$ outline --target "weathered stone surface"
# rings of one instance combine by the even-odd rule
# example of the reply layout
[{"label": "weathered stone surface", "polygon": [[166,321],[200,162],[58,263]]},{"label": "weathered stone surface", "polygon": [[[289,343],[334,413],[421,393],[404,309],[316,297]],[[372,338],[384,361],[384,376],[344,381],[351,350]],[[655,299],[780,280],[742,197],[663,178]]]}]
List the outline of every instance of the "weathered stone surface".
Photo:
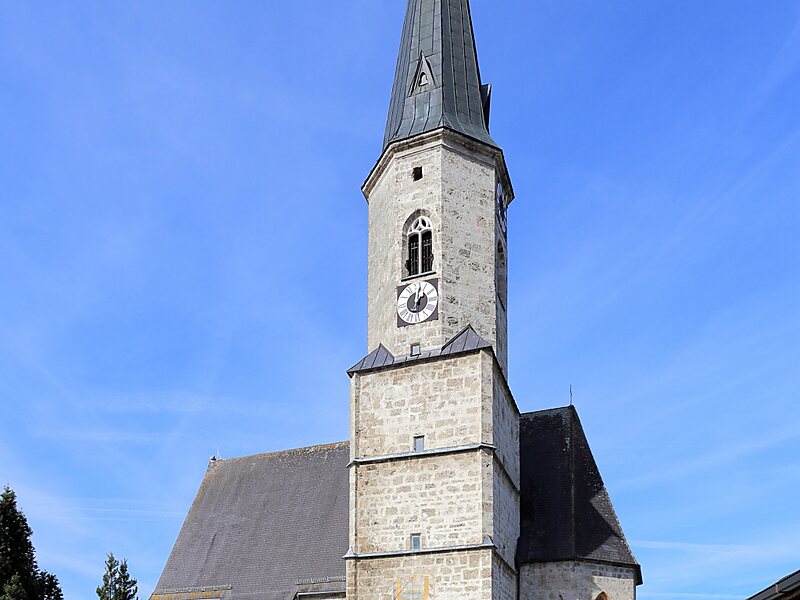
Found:
[{"label": "weathered stone surface", "polygon": [[482,396],[482,361],[480,353],[443,360],[438,360],[367,373],[353,378],[354,416],[351,452],[354,458],[412,452],[414,436],[425,435],[425,449],[447,448],[483,442],[491,443],[491,437],[482,433],[482,404],[488,401],[488,410],[491,410],[491,400]]},{"label": "weathered stone surface", "polygon": [[520,600],[595,600],[603,591],[611,600],[635,600],[635,573],[632,568],[577,561],[565,561],[561,562],[523,565],[520,570]]},{"label": "weathered stone surface", "polygon": [[[368,560],[349,560],[347,567],[347,597],[374,600],[410,598],[427,588],[429,598],[439,600],[494,599],[492,587],[493,552],[490,548],[449,553],[416,555]],[[422,598],[421,594],[415,597]]]},{"label": "weathered stone surface", "polygon": [[[467,325],[471,325],[480,335],[494,346],[499,361],[505,371],[507,338],[505,327],[505,307],[498,308],[497,295],[507,279],[505,260],[499,260],[497,254],[498,244],[505,248],[505,235],[498,226],[495,204],[495,192],[499,181],[505,181],[505,173],[497,151],[479,144],[467,144],[457,135],[442,131],[421,138],[418,144],[396,152],[385,165],[380,165],[365,187],[369,203],[369,266],[368,345],[370,350],[382,343],[395,355],[406,355],[412,343],[421,343],[424,350],[438,348]],[[420,213],[430,218],[433,228],[434,272],[421,279],[439,278],[439,319],[410,327],[398,327],[395,306],[398,286],[405,282],[405,231]],[[422,167],[423,178],[415,181],[412,172]]]},{"label": "weathered stone surface", "polygon": [[[412,534],[420,534],[423,550],[437,550],[437,560],[426,558],[435,555],[419,554],[393,559],[411,568],[417,561],[427,569],[426,576],[437,582],[437,598],[457,593],[471,597],[474,590],[484,590],[488,597],[509,598],[508,590],[516,590],[516,573],[513,567],[519,528],[519,499],[518,412],[491,349],[485,349],[472,354],[448,357],[355,374],[351,381],[351,451],[350,548],[359,567],[352,566],[352,598],[371,598],[377,582],[355,575],[365,569],[370,574],[371,563],[389,564],[386,558],[363,557],[367,554],[409,552]],[[464,554],[464,547],[481,547],[490,539],[492,543],[483,575],[476,582],[471,574],[454,577],[451,566],[439,571],[449,556]],[[413,453],[413,437],[425,435],[425,454]]]},{"label": "weathered stone surface", "polygon": [[435,548],[482,543],[485,529],[481,493],[483,485],[482,456],[477,451],[448,456],[436,456],[366,465],[358,467],[356,532],[353,549],[358,553],[410,550],[410,534],[421,534],[423,548]]}]

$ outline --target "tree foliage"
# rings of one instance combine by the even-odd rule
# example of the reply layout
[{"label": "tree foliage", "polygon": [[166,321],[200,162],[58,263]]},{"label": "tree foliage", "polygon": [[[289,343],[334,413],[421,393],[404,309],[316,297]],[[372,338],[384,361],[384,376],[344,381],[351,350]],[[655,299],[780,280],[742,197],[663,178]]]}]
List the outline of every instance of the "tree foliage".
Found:
[{"label": "tree foliage", "polygon": [[18,574],[14,574],[2,587],[2,594],[0,594],[0,600],[29,600],[30,597],[22,583],[22,579]]},{"label": "tree foliage", "polygon": [[96,589],[99,600],[135,600],[137,596],[138,590],[137,580],[132,578],[129,573],[126,560],[118,561],[111,552],[107,558],[105,565],[106,567],[101,586]]},{"label": "tree foliage", "polygon": [[0,600],[64,600],[57,577],[38,568],[33,545],[31,541],[32,531],[23,512],[18,508],[16,494],[7,485],[0,497]]}]

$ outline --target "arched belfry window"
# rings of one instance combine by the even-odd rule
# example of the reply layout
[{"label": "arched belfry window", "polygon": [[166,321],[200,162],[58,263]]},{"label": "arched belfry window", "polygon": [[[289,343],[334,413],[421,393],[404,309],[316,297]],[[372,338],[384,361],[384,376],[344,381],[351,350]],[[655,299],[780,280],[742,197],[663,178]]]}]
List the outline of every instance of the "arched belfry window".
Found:
[{"label": "arched belfry window", "polygon": [[405,263],[407,276],[414,276],[433,271],[433,258],[432,229],[430,219],[426,216],[419,216],[413,222],[406,232],[406,238],[407,258]]},{"label": "arched belfry window", "polygon": [[604,592],[601,592],[596,598],[595,600],[609,600],[609,599],[608,595]]},{"label": "arched belfry window", "polygon": [[[506,255],[503,243],[499,241],[497,247],[496,281],[496,294],[503,308],[506,308],[507,304],[508,286],[508,281]],[[608,600],[605,598],[601,598],[598,600]]]}]

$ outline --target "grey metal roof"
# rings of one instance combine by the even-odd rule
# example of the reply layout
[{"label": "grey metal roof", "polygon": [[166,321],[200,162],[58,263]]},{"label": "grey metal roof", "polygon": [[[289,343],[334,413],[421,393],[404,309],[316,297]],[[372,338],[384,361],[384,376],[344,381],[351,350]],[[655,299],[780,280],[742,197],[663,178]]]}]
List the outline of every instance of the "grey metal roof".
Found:
[{"label": "grey metal roof", "polygon": [[396,366],[428,359],[470,352],[491,347],[489,343],[476,333],[472,326],[468,325],[441,348],[423,352],[419,355],[396,357],[381,344],[374,350],[346,372],[351,375],[390,366]]},{"label": "grey metal roof", "polygon": [[[482,85],[479,70],[472,22],[468,0],[409,0],[403,30],[384,140],[384,149],[393,142],[444,127],[496,146],[488,131],[490,87]],[[427,85],[419,85],[423,75],[427,80]]]},{"label": "grey metal roof", "polygon": [[798,570],[766,588],[766,589],[751,597],[747,600],[795,600],[800,598],[800,570]]},{"label": "grey metal roof", "polygon": [[235,459],[211,462],[153,595],[154,600],[166,594],[177,600],[205,588],[219,589],[224,600],[286,600],[299,591],[298,580],[322,582],[325,589],[344,589],[345,562],[342,558],[348,550],[348,478],[349,444],[344,442]]},{"label": "grey metal roof", "polygon": [[633,567],[641,583],[641,570],[627,542],[589,446],[576,410],[572,406],[521,415],[520,428],[521,508],[521,526],[518,554],[519,563],[582,559]]}]

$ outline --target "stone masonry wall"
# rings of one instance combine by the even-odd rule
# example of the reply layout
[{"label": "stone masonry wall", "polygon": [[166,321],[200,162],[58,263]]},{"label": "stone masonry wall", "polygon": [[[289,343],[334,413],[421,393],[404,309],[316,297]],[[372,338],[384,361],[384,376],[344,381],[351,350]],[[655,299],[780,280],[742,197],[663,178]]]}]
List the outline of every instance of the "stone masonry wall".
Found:
[{"label": "stone masonry wall", "polygon": [[484,441],[494,445],[496,449],[494,457],[492,489],[492,516],[491,536],[501,556],[513,566],[519,532],[519,415],[513,400],[505,385],[503,376],[496,362],[490,353],[486,352],[481,355],[482,378],[484,401]]},{"label": "stone masonry wall", "polygon": [[422,548],[437,548],[478,544],[483,541],[485,520],[481,494],[483,487],[482,453],[473,451],[451,455],[432,456],[357,466],[356,528],[357,536],[353,544],[357,554],[384,551],[399,551],[410,550],[410,535],[421,534]]},{"label": "stone masonry wall", "polygon": [[610,600],[634,600],[636,596],[635,575],[633,568],[622,567],[578,561],[566,561],[562,562],[522,565],[520,572],[520,600],[595,600],[601,592],[605,592]]},{"label": "stone masonry wall", "polygon": [[[495,196],[497,175],[493,161],[487,161],[487,157],[450,147],[442,152],[442,243],[445,251],[442,257],[443,334],[450,338],[467,325],[471,325],[485,339],[495,347],[498,341],[505,343],[505,335],[498,337],[496,304],[497,282]],[[497,352],[498,358],[504,359],[506,354],[504,348]]]},{"label": "stone masonry wall", "polygon": [[[351,391],[351,451],[354,462],[350,472],[351,487],[350,544],[355,554],[410,551],[410,535],[420,533],[424,550],[481,545],[489,536],[506,565],[513,565],[519,531],[519,496],[518,413],[491,350],[474,353],[430,360],[353,375]],[[496,598],[499,589],[517,589],[513,567],[505,567],[512,575],[499,570],[498,576],[513,578],[513,586],[502,579],[492,584]],[[414,454],[412,437],[425,434],[425,452],[450,449],[446,453]],[[480,443],[495,445],[496,449],[463,449]],[[358,462],[384,456],[376,462]],[[371,559],[360,559],[360,565]]]},{"label": "stone masonry wall", "polygon": [[[441,273],[441,229],[440,192],[437,183],[441,178],[441,148],[437,146],[426,146],[396,156],[383,173],[369,197],[368,282],[368,352],[382,343],[395,355],[408,355],[411,343],[420,342],[425,350],[443,345],[440,320],[431,321],[411,327],[398,328],[396,312],[397,288],[404,278],[403,231],[408,220],[422,209],[431,221],[433,232],[434,270],[437,274],[420,279],[425,281]],[[414,181],[412,174],[414,167],[422,167],[424,176],[420,181]]]},{"label": "stone masonry wall", "polygon": [[419,554],[388,558],[355,561],[349,560],[347,566],[347,598],[363,600],[422,600],[424,591],[428,592],[428,600],[492,600],[492,549],[480,549],[459,552],[423,555]]},{"label": "stone masonry wall", "polygon": [[490,430],[483,440],[496,446],[498,458],[506,469],[513,483],[515,488],[519,488],[520,469],[519,462],[519,412],[497,364],[488,353],[482,356],[483,382],[485,396],[491,395],[491,401],[485,404],[491,406],[491,413]]},{"label": "stone masonry wall", "polygon": [[492,538],[497,548],[497,551],[507,563],[511,565],[515,564],[515,557],[519,535],[519,513],[520,507],[519,494],[499,467],[495,466],[493,477],[493,504],[492,511],[493,515]]},{"label": "stone masonry wall", "polygon": [[[368,324],[368,351],[383,343],[394,355],[408,355],[411,343],[420,343],[423,350],[439,348],[467,325],[472,325],[479,334],[492,344],[501,343],[497,354],[505,369],[505,332],[498,333],[496,301],[496,225],[494,203],[496,169],[493,157],[476,149],[468,150],[456,143],[450,134],[444,134],[421,146],[397,152],[369,187],[369,231],[368,254],[369,285]],[[397,287],[412,280],[404,280],[404,226],[421,210],[431,219],[433,230],[434,273],[417,279],[425,280],[435,278],[439,280],[439,319],[408,327],[398,327],[396,312]],[[423,178],[417,181],[411,176],[415,167],[423,168]]]},{"label": "stone masonry wall", "polygon": [[411,452],[413,448],[413,436],[425,435],[425,449],[445,448],[478,443],[481,439],[482,361],[480,354],[471,354],[447,359],[413,363],[407,366],[356,375],[351,384],[359,390],[353,393],[354,415],[351,450],[353,457],[365,457]]},{"label": "stone masonry wall", "polygon": [[517,600],[517,576],[515,571],[496,554],[493,558],[492,569],[492,576],[493,600]]}]

